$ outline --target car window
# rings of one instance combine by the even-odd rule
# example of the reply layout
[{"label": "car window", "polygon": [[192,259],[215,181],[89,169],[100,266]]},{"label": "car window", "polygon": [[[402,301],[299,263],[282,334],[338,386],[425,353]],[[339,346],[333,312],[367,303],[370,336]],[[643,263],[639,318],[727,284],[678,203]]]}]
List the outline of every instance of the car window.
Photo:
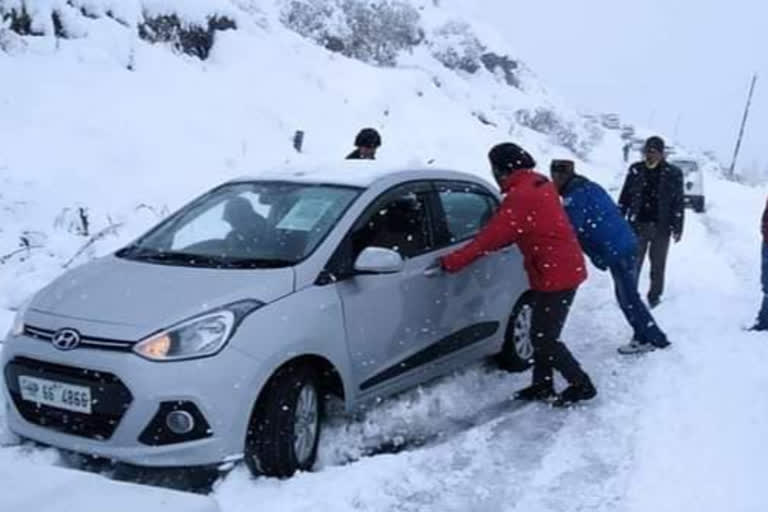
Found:
[{"label": "car window", "polygon": [[202,266],[221,268],[253,268],[292,265],[309,256],[322,241],[361,191],[347,187],[275,182],[244,182],[224,185],[203,196],[167,219],[132,245],[118,252],[119,257],[172,264]]},{"label": "car window", "polygon": [[456,243],[474,236],[489,220],[495,209],[495,203],[489,195],[479,193],[470,189],[463,189],[456,187],[441,187],[442,189],[437,192],[445,218],[450,243]]},{"label": "car window", "polygon": [[432,239],[429,227],[429,220],[427,204],[427,194],[407,188],[403,188],[389,194],[375,203],[373,207],[357,224],[351,235],[353,259],[366,247],[380,247],[394,250],[400,253],[405,259],[417,256],[430,251],[433,247]]},{"label": "car window", "polygon": [[[248,192],[244,192],[229,199],[229,203],[220,202],[189,222],[178,230],[173,237],[170,250],[179,251],[191,246],[202,240],[214,240],[225,239],[232,230],[232,226],[226,219],[233,219],[242,218],[244,223],[256,230],[269,215],[270,206],[261,205],[258,200],[260,195]],[[225,215],[225,207],[229,204],[229,215]],[[241,227],[240,232],[248,228]],[[238,217],[237,212],[244,213]]]},{"label": "car window", "polygon": [[685,175],[697,172],[698,170],[698,163],[691,161],[672,161],[673,165],[675,165],[682,170]]},{"label": "car window", "polygon": [[437,189],[435,209],[435,229],[439,247],[457,243],[473,237],[488,222],[498,206],[498,200],[482,187],[472,183],[448,182],[438,184]]}]

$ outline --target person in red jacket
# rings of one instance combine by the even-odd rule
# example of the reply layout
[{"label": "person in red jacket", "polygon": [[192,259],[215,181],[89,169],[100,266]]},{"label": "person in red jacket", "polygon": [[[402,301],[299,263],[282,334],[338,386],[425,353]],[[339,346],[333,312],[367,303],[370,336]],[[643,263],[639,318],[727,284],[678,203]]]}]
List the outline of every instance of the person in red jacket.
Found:
[{"label": "person in red jacket", "polygon": [[762,220],[761,229],[763,241],[762,246],[761,277],[763,296],[762,305],[755,324],[750,330],[757,331],[768,331],[768,201],[763,213]]},{"label": "person in red jacket", "polygon": [[[594,398],[596,390],[588,376],[568,349],[559,339],[578,286],[587,278],[586,266],[580,245],[561,203],[554,185],[545,177],[533,171],[536,163],[529,153],[513,143],[504,143],[496,146],[488,153],[494,176],[505,196],[503,203],[494,216],[469,244],[441,258],[441,266],[447,272],[458,272],[485,254],[516,243],[523,255],[533,297],[532,325],[530,334],[534,349],[533,385],[516,392],[515,398],[523,400],[552,400],[555,406],[569,406],[577,402]],[[556,394],[554,389],[553,370],[558,370],[570,385],[561,393]]]}]

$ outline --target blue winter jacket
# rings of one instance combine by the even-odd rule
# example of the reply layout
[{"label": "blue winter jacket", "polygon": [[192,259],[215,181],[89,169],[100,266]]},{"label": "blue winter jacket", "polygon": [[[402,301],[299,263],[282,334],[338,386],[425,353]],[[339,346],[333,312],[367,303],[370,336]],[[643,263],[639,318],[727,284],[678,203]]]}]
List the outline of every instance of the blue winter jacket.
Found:
[{"label": "blue winter jacket", "polygon": [[633,231],[613,200],[601,186],[579,175],[575,175],[561,191],[564,206],[578,237],[583,250],[597,268],[604,270],[621,259],[635,254],[637,242]]}]

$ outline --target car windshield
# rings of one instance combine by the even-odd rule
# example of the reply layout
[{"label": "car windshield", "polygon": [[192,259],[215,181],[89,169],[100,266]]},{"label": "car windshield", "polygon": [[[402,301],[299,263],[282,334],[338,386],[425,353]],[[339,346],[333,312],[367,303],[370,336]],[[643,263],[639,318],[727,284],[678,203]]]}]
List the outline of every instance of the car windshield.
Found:
[{"label": "car windshield", "polygon": [[201,197],[164,221],[133,244],[118,252],[117,257],[174,265],[226,268],[265,268],[291,266],[309,256],[327,235],[359,193],[359,189],[348,187],[276,182],[249,182],[224,185]]},{"label": "car windshield", "polygon": [[698,166],[696,162],[690,161],[676,161],[672,162],[679,167],[686,175],[690,173],[698,171]]}]

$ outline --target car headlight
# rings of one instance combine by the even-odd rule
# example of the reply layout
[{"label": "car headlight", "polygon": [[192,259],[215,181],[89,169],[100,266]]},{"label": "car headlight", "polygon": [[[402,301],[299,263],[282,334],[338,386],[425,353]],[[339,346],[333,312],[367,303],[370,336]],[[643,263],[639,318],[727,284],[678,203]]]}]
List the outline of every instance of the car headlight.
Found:
[{"label": "car headlight", "polygon": [[172,361],[205,357],[214,355],[222,349],[232,336],[243,318],[264,304],[256,301],[242,301],[185,321],[161,332],[155,334],[141,341],[134,346],[133,351],[144,358],[156,361]]},{"label": "car headlight", "polygon": [[9,334],[14,337],[20,336],[24,333],[24,329],[25,325],[24,322],[25,316],[29,306],[31,299],[24,302],[18,309],[14,317],[10,333]]}]

